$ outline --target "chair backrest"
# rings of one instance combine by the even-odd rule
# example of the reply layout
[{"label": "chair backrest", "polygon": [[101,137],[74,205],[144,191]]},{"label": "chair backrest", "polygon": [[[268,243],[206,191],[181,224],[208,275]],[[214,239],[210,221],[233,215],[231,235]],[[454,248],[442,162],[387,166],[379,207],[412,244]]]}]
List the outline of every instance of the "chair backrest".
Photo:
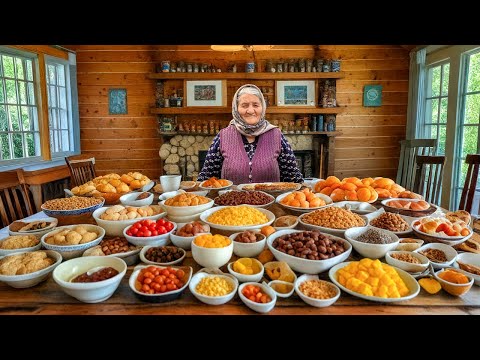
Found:
[{"label": "chair backrest", "polygon": [[65,159],[70,172],[71,180],[71,186],[74,187],[88,182],[96,177],[95,171],[94,158],[84,159],[77,159],[70,157],[66,157]]},{"label": "chair backrest", "polygon": [[459,206],[459,210],[465,210],[471,213],[472,211],[472,207],[475,194],[478,177],[480,162],[480,154],[468,154],[466,157],[465,163],[468,164],[468,168],[463,189],[462,192]]},{"label": "chair backrest", "polygon": [[1,227],[7,226],[12,222],[34,214],[26,186],[20,179],[22,178],[18,173],[18,171],[7,171],[0,173],[0,214],[2,226]]},{"label": "chair backrest", "polygon": [[397,173],[396,183],[404,187],[408,190],[412,190],[415,183],[416,162],[416,155],[434,155],[436,150],[437,143],[437,139],[413,139],[411,140],[404,140],[400,141],[401,145],[401,149],[399,163]]},{"label": "chair backrest", "polygon": [[438,205],[440,204],[441,185],[442,183],[444,168],[446,157],[444,156],[426,156],[416,155],[416,169],[415,182],[412,191],[422,195],[428,202]]}]

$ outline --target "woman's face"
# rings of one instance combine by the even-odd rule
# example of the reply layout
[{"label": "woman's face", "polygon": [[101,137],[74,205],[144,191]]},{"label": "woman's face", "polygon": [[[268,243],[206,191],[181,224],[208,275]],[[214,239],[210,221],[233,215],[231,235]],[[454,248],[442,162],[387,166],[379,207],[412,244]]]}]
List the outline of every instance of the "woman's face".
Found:
[{"label": "woman's face", "polygon": [[255,125],[260,121],[263,109],[262,104],[260,100],[256,95],[248,94],[244,94],[239,97],[238,110],[239,114],[246,123],[250,125]]}]

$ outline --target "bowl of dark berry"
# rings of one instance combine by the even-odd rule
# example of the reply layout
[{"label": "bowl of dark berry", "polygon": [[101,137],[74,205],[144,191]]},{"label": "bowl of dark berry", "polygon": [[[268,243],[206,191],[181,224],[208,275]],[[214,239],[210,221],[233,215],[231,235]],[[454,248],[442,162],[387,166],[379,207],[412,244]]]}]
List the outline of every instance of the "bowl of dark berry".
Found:
[{"label": "bowl of dark berry", "polygon": [[140,253],[140,257],[141,261],[147,264],[156,265],[160,265],[165,266],[177,264],[183,261],[186,255],[186,251],[184,249],[174,246],[144,246]]},{"label": "bowl of dark berry", "polygon": [[229,238],[233,241],[233,253],[240,257],[255,257],[261,253],[265,247],[266,241],[265,235],[261,234],[259,230],[248,230],[232,234]]}]

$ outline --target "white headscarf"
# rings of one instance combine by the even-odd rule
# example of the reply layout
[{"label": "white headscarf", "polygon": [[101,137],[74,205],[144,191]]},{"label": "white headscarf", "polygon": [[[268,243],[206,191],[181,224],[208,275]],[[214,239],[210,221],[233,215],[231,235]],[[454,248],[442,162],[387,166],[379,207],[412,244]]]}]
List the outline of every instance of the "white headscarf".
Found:
[{"label": "white headscarf", "polygon": [[[266,103],[264,97],[262,93],[258,87],[252,84],[247,84],[240,87],[236,92],[233,97],[232,104],[232,114],[233,118],[230,122],[230,124],[235,126],[238,131],[242,134],[246,136],[258,136],[276,127],[268,122],[265,118],[266,108]],[[262,113],[259,122],[253,125],[247,124],[243,119],[238,111],[238,105],[239,97],[246,93],[251,94],[257,96],[260,100],[262,104]]]}]

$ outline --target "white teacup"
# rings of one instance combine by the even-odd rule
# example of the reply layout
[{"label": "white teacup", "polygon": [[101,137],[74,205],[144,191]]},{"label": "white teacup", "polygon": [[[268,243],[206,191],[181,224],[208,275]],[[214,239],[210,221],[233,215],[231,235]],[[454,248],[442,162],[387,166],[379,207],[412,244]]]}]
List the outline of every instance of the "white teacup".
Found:
[{"label": "white teacup", "polygon": [[163,175],[161,176],[160,177],[160,181],[162,188],[163,192],[166,192],[175,191],[179,189],[182,175]]}]

